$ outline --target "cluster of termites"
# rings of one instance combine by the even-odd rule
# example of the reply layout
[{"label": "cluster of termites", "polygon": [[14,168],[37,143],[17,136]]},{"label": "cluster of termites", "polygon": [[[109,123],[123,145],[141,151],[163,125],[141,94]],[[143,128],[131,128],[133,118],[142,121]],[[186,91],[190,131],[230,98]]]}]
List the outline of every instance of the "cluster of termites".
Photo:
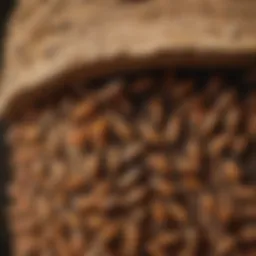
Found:
[{"label": "cluster of termites", "polygon": [[71,89],[56,100],[45,99],[45,106],[27,112],[10,127],[7,138],[11,151],[12,181],[9,188],[11,202],[9,211],[15,256],[134,256],[138,255],[167,256],[172,255],[189,256],[206,255],[223,256],[256,255],[256,216],[255,165],[256,107],[256,93],[252,86],[245,92],[239,87],[229,83],[221,76],[210,76],[202,82],[196,76],[176,77],[170,74],[151,75],[150,72],[140,76],[112,78],[106,81],[92,81],[86,84],[73,85]]}]

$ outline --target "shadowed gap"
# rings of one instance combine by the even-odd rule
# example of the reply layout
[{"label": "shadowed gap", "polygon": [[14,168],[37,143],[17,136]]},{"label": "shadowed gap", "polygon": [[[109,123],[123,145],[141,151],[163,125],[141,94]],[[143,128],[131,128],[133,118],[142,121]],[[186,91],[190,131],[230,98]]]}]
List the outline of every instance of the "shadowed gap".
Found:
[{"label": "shadowed gap", "polygon": [[[6,187],[9,179],[10,173],[7,162],[7,155],[8,153],[4,141],[4,135],[6,124],[0,121],[0,255],[7,256],[11,255],[11,250],[10,235],[9,231],[7,218],[5,210],[8,203],[6,192]],[[3,55],[4,51],[3,46],[3,38],[5,34],[7,21],[14,6],[16,1],[14,0],[2,0],[0,3],[0,74],[2,69],[3,61]]]}]

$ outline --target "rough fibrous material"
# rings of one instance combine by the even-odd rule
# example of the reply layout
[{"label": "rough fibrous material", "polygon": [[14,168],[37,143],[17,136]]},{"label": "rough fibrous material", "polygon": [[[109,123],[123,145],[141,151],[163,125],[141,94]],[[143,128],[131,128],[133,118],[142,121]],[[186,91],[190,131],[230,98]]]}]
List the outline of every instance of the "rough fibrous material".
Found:
[{"label": "rough fibrous material", "polygon": [[179,76],[165,71],[116,77],[104,80],[78,84],[44,97],[12,124],[8,133],[7,139],[11,149],[11,163],[13,170],[13,180],[9,188],[9,194],[12,199],[10,209],[11,228],[16,256],[44,255],[65,256],[96,256],[177,255],[188,256],[207,255],[226,256],[255,255],[256,230],[255,173],[256,99],[255,88],[240,77],[239,81],[223,76],[207,76],[199,78],[195,75]]},{"label": "rough fibrous material", "polygon": [[251,63],[255,61],[256,47],[255,29],[256,25],[256,2],[252,0],[158,0],[139,1],[107,0],[50,0],[46,1],[36,0],[19,0],[13,16],[8,25],[8,31],[5,43],[4,69],[0,94],[0,114],[13,112],[17,104],[24,105],[30,99],[33,92],[62,83],[61,79],[73,80],[69,77],[79,72],[79,76],[94,76],[116,70],[155,65],[167,65],[180,63],[191,64],[200,63],[206,65],[219,63],[229,65]]}]

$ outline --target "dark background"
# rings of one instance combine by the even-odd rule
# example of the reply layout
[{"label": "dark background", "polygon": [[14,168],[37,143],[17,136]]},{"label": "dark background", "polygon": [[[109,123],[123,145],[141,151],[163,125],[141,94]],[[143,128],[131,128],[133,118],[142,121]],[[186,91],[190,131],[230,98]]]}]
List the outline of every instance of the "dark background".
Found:
[{"label": "dark background", "polygon": [[[8,169],[7,160],[7,150],[4,144],[4,136],[3,136],[5,128],[5,124],[2,122],[0,122],[0,256],[6,256],[11,255],[10,240],[9,238],[8,225],[4,210],[7,203],[6,191],[6,187],[8,180],[9,173]],[[3,45],[3,38],[5,34],[6,27],[7,21],[15,4],[13,0],[0,0],[0,72],[2,67],[3,50],[4,52]]]}]

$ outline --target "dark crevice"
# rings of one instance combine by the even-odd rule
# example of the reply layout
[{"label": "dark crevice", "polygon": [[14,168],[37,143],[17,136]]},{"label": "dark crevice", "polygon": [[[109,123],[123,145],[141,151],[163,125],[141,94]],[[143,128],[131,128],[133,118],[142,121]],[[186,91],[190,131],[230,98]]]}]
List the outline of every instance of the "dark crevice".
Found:
[{"label": "dark crevice", "polygon": [[[6,213],[6,208],[8,201],[6,193],[6,187],[10,177],[10,174],[7,162],[7,150],[4,141],[4,135],[6,124],[0,121],[0,255],[8,256],[11,255],[10,237],[8,225],[8,221]],[[3,39],[5,35],[6,29],[7,21],[14,6],[15,2],[14,0],[2,0],[0,3],[0,73],[3,65],[4,45],[4,41]]]}]

